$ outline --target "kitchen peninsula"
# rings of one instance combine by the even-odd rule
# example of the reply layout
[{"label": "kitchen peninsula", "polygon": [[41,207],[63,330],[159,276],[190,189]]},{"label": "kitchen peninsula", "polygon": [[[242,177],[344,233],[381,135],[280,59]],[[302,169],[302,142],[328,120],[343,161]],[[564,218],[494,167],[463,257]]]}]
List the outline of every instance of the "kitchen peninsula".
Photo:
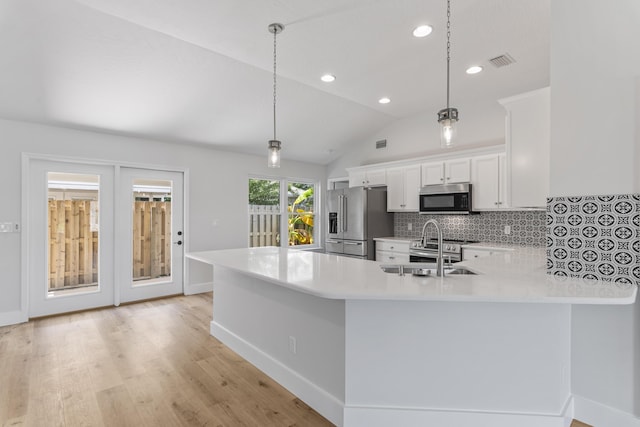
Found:
[{"label": "kitchen peninsula", "polygon": [[293,392],[336,425],[353,426],[423,425],[564,426],[570,400],[570,376],[571,306],[575,304],[632,304],[636,300],[637,286],[623,288],[568,279],[560,280],[546,274],[544,248],[525,248],[460,263],[479,274],[438,277],[421,277],[384,273],[376,262],[283,248],[268,247],[191,253],[187,257],[214,265],[214,307],[210,333]]}]

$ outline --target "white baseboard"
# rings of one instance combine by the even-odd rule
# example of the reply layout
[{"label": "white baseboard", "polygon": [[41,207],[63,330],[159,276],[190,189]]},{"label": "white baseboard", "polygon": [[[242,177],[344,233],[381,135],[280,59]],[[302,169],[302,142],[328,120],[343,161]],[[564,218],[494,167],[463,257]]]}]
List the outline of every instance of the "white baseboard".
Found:
[{"label": "white baseboard", "polygon": [[207,283],[190,284],[184,286],[184,295],[191,295],[213,291],[213,282],[205,282]]},{"label": "white baseboard", "polygon": [[522,427],[569,427],[572,421],[573,407],[573,397],[568,396],[560,414],[542,414],[470,411],[415,408],[397,408],[350,406],[346,407],[344,413],[344,426],[386,427],[392,425],[407,427],[422,427],[427,426],[450,427],[470,426],[487,427],[511,427],[515,426]]},{"label": "white baseboard", "polygon": [[574,418],[588,424],[600,427],[640,427],[640,419],[633,415],[580,396],[574,395]]},{"label": "white baseboard", "polygon": [[571,422],[570,414],[548,415],[513,413],[496,413],[471,411],[439,410],[428,410],[421,408],[393,408],[371,407],[345,407],[344,426],[386,427],[391,426],[416,427],[432,426],[445,427],[475,426],[480,427],[567,427]]},{"label": "white baseboard", "polygon": [[252,364],[272,378],[315,410],[330,421],[338,426],[343,426],[343,413],[344,403],[324,390],[318,387],[307,379],[246,341],[213,320],[210,325],[210,333]]},{"label": "white baseboard", "polygon": [[12,311],[8,312],[0,313],[0,327],[10,325],[27,322],[29,317],[21,311]]}]

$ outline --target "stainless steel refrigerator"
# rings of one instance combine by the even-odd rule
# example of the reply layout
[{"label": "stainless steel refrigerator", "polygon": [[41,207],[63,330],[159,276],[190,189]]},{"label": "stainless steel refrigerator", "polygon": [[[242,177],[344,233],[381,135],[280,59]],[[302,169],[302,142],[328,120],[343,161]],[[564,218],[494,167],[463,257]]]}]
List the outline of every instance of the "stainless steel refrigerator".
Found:
[{"label": "stainless steel refrigerator", "polygon": [[387,212],[386,206],[387,198],[386,188],[373,188],[353,187],[344,189],[328,190],[327,200],[328,212],[328,232],[326,242],[326,252],[365,259],[375,260],[375,253],[374,238],[393,236],[393,214]]}]

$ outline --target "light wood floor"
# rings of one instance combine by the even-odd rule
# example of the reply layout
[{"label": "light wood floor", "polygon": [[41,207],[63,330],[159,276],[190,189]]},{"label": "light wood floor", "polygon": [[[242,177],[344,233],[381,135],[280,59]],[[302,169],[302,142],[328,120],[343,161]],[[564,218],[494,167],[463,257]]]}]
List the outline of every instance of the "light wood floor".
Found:
[{"label": "light wood floor", "polygon": [[313,426],[331,426],[331,424],[286,390],[209,335],[209,323],[211,319],[212,298],[210,294],[177,297],[35,320],[25,324],[0,328],[0,426]]},{"label": "light wood floor", "polygon": [[[211,319],[212,295],[208,294],[177,297],[35,320],[25,324],[0,328],[0,426],[171,426],[331,426],[333,425],[275,382],[209,335],[209,323]],[[571,427],[591,427],[575,421]]]}]

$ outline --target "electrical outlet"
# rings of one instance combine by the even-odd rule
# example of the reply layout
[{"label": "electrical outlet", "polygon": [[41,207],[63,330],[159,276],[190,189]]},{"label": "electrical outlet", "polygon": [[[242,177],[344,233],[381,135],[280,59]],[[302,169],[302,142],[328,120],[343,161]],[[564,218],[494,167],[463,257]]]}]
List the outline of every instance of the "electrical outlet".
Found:
[{"label": "electrical outlet", "polygon": [[509,225],[505,225],[504,228],[504,234],[506,235],[510,235],[511,233],[511,226]]},{"label": "electrical outlet", "polygon": [[296,354],[297,352],[297,345],[296,338],[293,336],[289,336],[289,350],[292,354]]},{"label": "electrical outlet", "polygon": [[408,231],[412,231],[412,223],[408,223],[407,225],[407,229]]}]

